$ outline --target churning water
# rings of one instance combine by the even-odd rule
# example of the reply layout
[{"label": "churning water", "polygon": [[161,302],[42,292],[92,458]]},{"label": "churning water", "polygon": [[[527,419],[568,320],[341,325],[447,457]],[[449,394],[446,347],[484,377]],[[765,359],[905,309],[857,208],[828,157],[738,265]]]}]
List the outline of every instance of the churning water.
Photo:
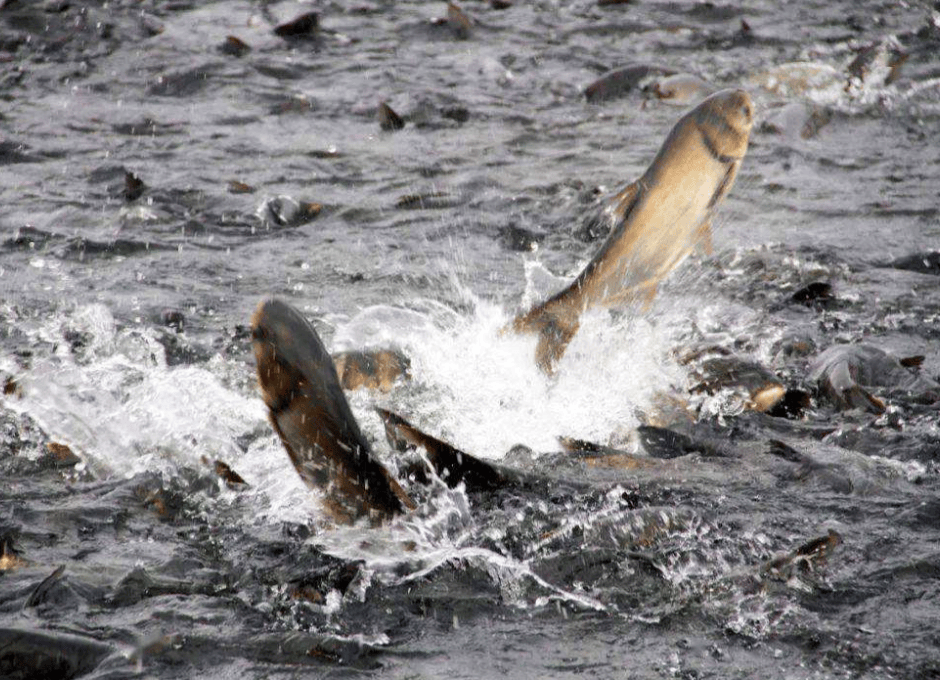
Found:
[{"label": "churning water", "polygon": [[[936,394],[882,386],[883,413],[838,408],[808,378],[814,358],[833,345],[866,342],[899,357],[923,356],[915,372],[928,383],[940,374],[940,9],[927,2],[464,2],[469,29],[441,2],[26,2],[0,1],[0,346],[0,676],[26,677],[751,678],[920,678],[940,676],[940,438]],[[389,393],[351,392],[352,409],[388,467],[400,468],[372,406],[387,407],[465,451],[556,480],[548,489],[476,495],[443,487],[420,490],[420,509],[381,528],[334,527],[295,472],[270,426],[256,387],[247,324],[258,301],[274,294],[303,309],[332,350],[395,346],[411,359],[411,377]],[[644,172],[675,120],[698,98],[660,99],[662,70],[699,77],[711,88],[745,87],[757,104],[757,120],[739,178],[715,220],[715,253],[693,255],[665,283],[651,309],[589,313],[552,378],[533,364],[534,339],[500,333],[517,311],[561,287],[585,265],[601,241],[584,223],[604,198]],[[763,365],[787,387],[811,394],[809,406],[788,416],[754,413],[734,389],[705,390],[684,354],[701,346]],[[609,99],[587,102],[583,89],[610,70],[634,63],[657,67],[646,81],[608,83]],[[310,10],[320,14],[315,36],[281,38],[273,28]],[[375,112],[383,100],[403,116],[403,130],[383,131]],[[601,453],[564,453],[559,436],[592,442]],[[216,460],[231,466],[245,484],[219,478]]]}]

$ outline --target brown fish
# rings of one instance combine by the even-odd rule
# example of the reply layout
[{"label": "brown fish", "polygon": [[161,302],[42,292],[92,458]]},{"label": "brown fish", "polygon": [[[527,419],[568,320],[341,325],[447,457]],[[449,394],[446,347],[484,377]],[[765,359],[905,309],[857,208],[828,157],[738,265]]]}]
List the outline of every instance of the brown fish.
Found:
[{"label": "brown fish", "polygon": [[272,425],[279,436],[301,478],[311,487],[321,490],[326,496],[326,507],[337,521],[352,522],[364,517],[379,522],[416,506],[382,464],[375,458],[354,417],[343,393],[334,364],[314,329],[298,311],[282,301],[271,299],[260,304],[252,320],[253,346],[260,384]]},{"label": "brown fish", "polygon": [[403,353],[393,350],[387,349],[368,352],[364,351],[347,351],[334,354],[333,359],[343,389],[351,391],[364,387],[368,389],[376,389],[382,392],[389,392],[398,378],[409,377],[410,361]]},{"label": "brown fish", "polygon": [[468,39],[470,36],[473,23],[469,16],[458,6],[452,2],[447,2],[448,9],[446,21],[453,32],[456,38],[463,40]]},{"label": "brown fish", "polygon": [[786,388],[777,376],[760,364],[733,356],[720,356],[706,359],[696,366],[693,375],[700,381],[690,389],[692,393],[715,394],[724,389],[730,389],[742,393],[746,396],[743,404],[745,408],[761,412],[771,411],[786,394]]},{"label": "brown fish", "polygon": [[483,490],[498,488],[506,485],[506,476],[499,467],[458,450],[446,443],[422,432],[399,415],[377,407],[378,412],[384,423],[388,440],[393,447],[402,451],[412,448],[423,448],[435,472],[448,486],[453,487],[462,482],[466,484],[468,489]]},{"label": "brown fish", "polygon": [[539,337],[536,353],[537,364],[548,373],[552,371],[579,327],[581,314],[590,307],[639,303],[645,308],[650,305],[660,282],[698,245],[710,251],[710,222],[716,207],[732,187],[747,148],[753,117],[751,99],[744,90],[724,90],[709,97],[683,116],[672,129],[654,160],[641,178],[621,191],[611,212],[615,225],[605,243],[584,270],[563,290],[514,319],[510,327],[517,333],[536,333]]},{"label": "brown fish", "polygon": [[596,103],[619,98],[639,89],[652,78],[674,75],[675,71],[668,68],[655,65],[636,63],[631,63],[620,68],[609,71],[585,88],[584,95],[588,102]]},{"label": "brown fish", "polygon": [[872,345],[861,343],[854,345],[835,345],[822,352],[810,366],[808,380],[816,385],[818,392],[840,409],[860,408],[870,412],[880,414],[886,411],[886,403],[871,391],[876,390],[903,400],[926,404],[934,403],[940,400],[940,384],[930,378],[907,369],[917,367],[920,357],[898,358]]},{"label": "brown fish", "polygon": [[274,29],[274,33],[279,36],[286,39],[307,38],[315,36],[319,28],[319,18],[317,13],[313,12],[309,12],[300,15],[294,19],[279,25]]}]

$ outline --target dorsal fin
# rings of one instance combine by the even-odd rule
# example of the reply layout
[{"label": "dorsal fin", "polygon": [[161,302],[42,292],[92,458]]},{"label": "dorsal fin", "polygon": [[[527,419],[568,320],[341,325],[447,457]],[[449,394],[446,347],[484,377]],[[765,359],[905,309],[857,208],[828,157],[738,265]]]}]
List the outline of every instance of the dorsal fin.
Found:
[{"label": "dorsal fin", "polygon": [[314,329],[298,310],[281,300],[271,299],[260,304],[252,320],[252,334],[259,381],[271,421],[299,474],[308,485],[326,494],[328,508],[337,520],[350,522],[366,516],[381,521],[415,506],[384,467],[374,457],[351,411],[341,388],[333,362]]},{"label": "dorsal fin", "polygon": [[435,438],[421,431],[399,415],[376,406],[376,410],[385,423],[386,433],[391,445],[399,450],[404,450],[411,447],[420,447],[425,450],[436,474],[450,487],[454,487],[463,481],[468,491],[484,491],[505,487],[511,480],[512,474],[491,463],[482,460],[459,450],[444,441]]}]

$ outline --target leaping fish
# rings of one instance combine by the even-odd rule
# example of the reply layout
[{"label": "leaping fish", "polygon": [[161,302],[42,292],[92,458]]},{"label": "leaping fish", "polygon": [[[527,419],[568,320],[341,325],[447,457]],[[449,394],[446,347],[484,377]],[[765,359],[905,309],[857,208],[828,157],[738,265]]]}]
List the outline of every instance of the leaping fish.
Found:
[{"label": "leaping fish", "polygon": [[746,151],[753,120],[753,107],[748,93],[738,89],[721,91],[708,97],[681,118],[672,129],[652,163],[642,176],[615,196],[609,209],[609,217],[614,226],[603,246],[570,285],[513,320],[510,327],[514,332],[538,334],[536,361],[544,371],[551,373],[579,328],[581,315],[586,309],[596,306],[612,307],[637,302],[647,309],[655,296],[659,283],[699,245],[708,253],[711,249],[711,220],[716,207],[731,189]]}]

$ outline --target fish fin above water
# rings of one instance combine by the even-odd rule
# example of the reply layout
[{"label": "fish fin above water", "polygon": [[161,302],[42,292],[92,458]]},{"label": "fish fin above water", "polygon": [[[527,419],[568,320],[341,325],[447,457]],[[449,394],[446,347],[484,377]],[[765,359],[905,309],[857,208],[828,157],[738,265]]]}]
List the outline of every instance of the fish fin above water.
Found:
[{"label": "fish fin above water", "polygon": [[760,575],[764,578],[786,581],[813,573],[821,568],[842,542],[842,536],[830,528],[826,536],[817,537],[805,542],[792,551],[767,561],[760,567]]},{"label": "fish fin above water", "polygon": [[768,453],[786,460],[791,463],[804,464],[812,461],[811,457],[780,440],[771,439],[768,443]]},{"label": "fish fin above water", "polygon": [[334,364],[313,327],[298,310],[281,300],[269,299],[260,304],[252,319],[252,337],[260,386],[273,428],[279,436],[295,468],[306,484],[325,493],[327,508],[337,521],[352,522],[365,516],[380,522],[415,506],[382,464],[376,460],[353,415],[341,387]]},{"label": "fish fin above water", "polygon": [[450,487],[454,487],[463,482],[468,491],[485,491],[504,487],[511,482],[510,474],[493,464],[459,450],[447,443],[423,432],[400,416],[390,411],[376,407],[378,413],[383,420],[390,445],[400,451],[416,448],[423,448],[436,474]]},{"label": "fish fin above water", "polygon": [[860,408],[864,410],[879,414],[884,413],[886,409],[886,404],[880,399],[872,394],[861,386],[856,384],[842,391],[841,396],[842,400],[851,408]]},{"label": "fish fin above water", "polygon": [[384,101],[379,103],[377,110],[377,116],[381,129],[388,132],[400,130],[405,127],[405,121]]},{"label": "fish fin above water", "polygon": [[821,377],[820,384],[824,392],[841,408],[858,408],[880,414],[884,412],[886,408],[884,402],[873,395],[866,389],[857,383],[851,362],[846,358],[833,364]]}]

